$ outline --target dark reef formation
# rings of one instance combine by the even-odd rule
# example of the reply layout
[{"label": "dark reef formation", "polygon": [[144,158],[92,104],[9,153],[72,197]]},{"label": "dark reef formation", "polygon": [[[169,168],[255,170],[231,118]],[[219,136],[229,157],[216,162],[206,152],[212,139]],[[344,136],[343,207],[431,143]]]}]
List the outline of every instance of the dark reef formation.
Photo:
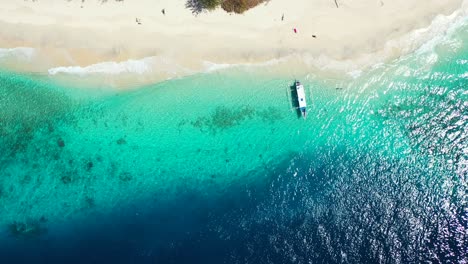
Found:
[{"label": "dark reef formation", "polygon": [[227,12],[231,13],[231,12],[240,14],[262,3],[268,2],[268,0],[188,0],[186,3],[186,7],[190,9],[194,14],[198,14],[204,11],[209,10],[207,11],[213,10],[219,7],[223,9]]},{"label": "dark reef formation", "polygon": [[[252,107],[248,106],[236,107],[231,108],[224,106],[219,106],[214,110],[210,116],[206,116],[200,117],[190,123],[193,127],[197,128],[204,132],[208,131],[214,134],[217,132],[240,125],[244,121],[252,119],[256,117],[265,122],[272,123],[283,118],[281,111],[273,107],[269,107],[265,109],[256,109]],[[186,122],[179,124],[180,127]]]},{"label": "dark reef formation", "polygon": [[48,230],[41,225],[48,220],[44,217],[41,217],[41,219],[37,220],[30,220],[22,222],[20,221],[16,221],[12,223],[8,226],[9,233],[13,236],[17,238],[33,238],[38,237],[46,233]]}]

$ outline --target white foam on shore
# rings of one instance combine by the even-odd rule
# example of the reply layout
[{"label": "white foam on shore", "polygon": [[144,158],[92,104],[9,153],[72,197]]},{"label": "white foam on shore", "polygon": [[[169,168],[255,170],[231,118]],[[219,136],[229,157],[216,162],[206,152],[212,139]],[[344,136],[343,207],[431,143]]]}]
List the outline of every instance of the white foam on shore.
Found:
[{"label": "white foam on shore", "polygon": [[362,73],[362,70],[354,70],[346,73],[354,79],[356,79],[360,77]]},{"label": "white foam on shore", "polygon": [[64,66],[51,68],[47,70],[48,74],[60,82],[68,82],[71,78],[79,87],[82,83],[86,87],[95,87],[93,86],[106,87],[112,89],[132,89],[150,83],[155,83],[193,74],[194,71],[178,64],[172,59],[159,56],[153,56],[135,60],[135,59],[118,62],[110,61],[93,64],[86,66]]},{"label": "white foam on shore", "polygon": [[427,28],[418,29],[396,40],[392,40],[388,42],[385,49],[390,50],[396,48],[400,50],[405,54],[414,51],[418,54],[433,52],[434,47],[442,42],[456,30],[465,23],[468,15],[467,10],[460,9],[448,16],[438,15]]},{"label": "white foam on shore", "polygon": [[125,73],[131,73],[142,74],[147,73],[152,71],[150,65],[153,57],[150,57],[139,60],[129,60],[121,62],[105,62],[94,64],[87,66],[83,67],[77,66],[73,66],[57,67],[49,69],[48,72],[50,75],[63,74],[73,74],[81,76],[91,74],[108,74],[113,75]]},{"label": "white foam on shore", "polygon": [[230,68],[243,67],[263,67],[277,65],[283,62],[285,62],[292,58],[293,57],[289,55],[280,58],[276,58],[268,60],[263,62],[251,63],[239,63],[231,64],[221,63],[217,63],[209,61],[203,61],[202,64],[202,72],[207,73],[223,70]]},{"label": "white foam on shore", "polygon": [[249,63],[235,63],[231,64],[225,63],[216,63],[208,61],[203,61],[201,72],[209,73],[233,68],[246,67],[259,67],[272,66],[284,63],[296,63],[301,62],[316,69],[334,71],[340,71],[345,72],[354,79],[358,78],[362,75],[365,68],[383,64],[385,61],[396,49],[400,51],[399,54],[405,55],[414,52],[418,54],[427,53],[426,62],[431,65],[437,62],[438,58],[434,51],[434,47],[446,40],[459,28],[468,22],[468,0],[465,0],[461,8],[450,15],[437,15],[428,27],[412,31],[395,40],[390,40],[380,52],[364,55],[358,58],[347,60],[336,60],[324,55],[318,57],[307,54],[291,54],[261,62]]},{"label": "white foam on shore", "polygon": [[36,55],[36,51],[34,48],[24,47],[18,47],[14,48],[0,48],[0,59],[9,59],[26,60],[30,60]]},{"label": "white foam on shore", "polygon": [[[457,30],[468,23],[468,0],[465,0],[462,4],[461,8],[455,11],[450,15],[440,15],[436,16],[428,27],[415,30],[395,40],[390,40],[385,47],[385,51],[390,51],[395,48],[401,51],[402,54],[407,54],[413,52],[418,55],[426,54],[430,56],[426,59],[428,63],[434,63],[439,59],[435,58],[436,55],[433,48],[440,44],[449,41],[450,39]],[[461,46],[452,42],[452,46],[455,48]]]},{"label": "white foam on shore", "polygon": [[207,73],[217,71],[222,70],[233,67],[239,66],[239,64],[224,64],[226,63],[220,64],[208,61],[203,61],[202,64],[204,69],[203,71]]},{"label": "white foam on shore", "polygon": [[[155,56],[118,62],[108,61],[85,66],[68,65],[45,69],[51,76],[60,75],[85,76],[94,75],[107,75],[118,79],[118,75],[129,74],[151,76],[157,76],[161,80],[190,75],[199,72],[207,73],[224,70],[236,67],[258,67],[295,64],[309,72],[316,69],[327,71],[336,71],[343,72],[355,79],[360,77],[366,68],[376,68],[386,61],[397,50],[399,54],[407,54],[413,52],[417,54],[425,54],[426,63],[431,65],[437,62],[438,58],[433,50],[435,46],[449,38],[451,34],[463,25],[468,22],[468,0],[464,0],[461,8],[450,15],[438,15],[429,26],[406,34],[399,38],[388,41],[383,49],[375,53],[363,55],[361,57],[347,60],[336,60],[324,55],[315,56],[307,53],[295,53],[257,63],[218,63],[207,61],[202,61],[196,66],[185,67],[168,57]],[[24,64],[24,60],[31,62],[38,51],[32,48],[20,47],[11,49],[0,49],[0,62],[4,57]],[[456,63],[466,64],[465,60]]]},{"label": "white foam on shore", "polygon": [[[360,57],[348,60],[337,60],[324,55],[316,56],[306,54],[302,56],[306,64],[323,70],[340,71],[345,72],[353,78],[358,78],[367,67],[376,68],[381,65],[397,51],[402,56],[413,53],[420,55],[424,54],[427,55],[426,62],[431,65],[437,62],[438,57],[433,48],[448,40],[457,29],[468,23],[468,0],[465,0],[460,8],[450,15],[440,15],[436,16],[428,27],[415,30],[395,39],[388,41],[383,49],[377,52],[360,56]],[[459,47],[455,42],[454,47]]]}]

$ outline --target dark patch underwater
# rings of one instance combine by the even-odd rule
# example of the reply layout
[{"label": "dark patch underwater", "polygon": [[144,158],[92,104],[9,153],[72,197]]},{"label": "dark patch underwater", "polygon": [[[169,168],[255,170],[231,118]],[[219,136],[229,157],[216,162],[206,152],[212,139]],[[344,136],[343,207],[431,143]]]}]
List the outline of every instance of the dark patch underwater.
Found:
[{"label": "dark patch underwater", "polygon": [[[444,178],[440,181],[431,174],[450,176],[451,171],[430,172],[414,160],[393,160],[367,153],[351,156],[340,153],[293,153],[277,166],[271,169],[269,175],[261,181],[246,184],[239,182],[223,193],[207,189],[206,193],[188,189],[181,190],[177,198],[169,201],[160,201],[156,195],[108,215],[97,213],[81,222],[68,223],[59,228],[51,226],[49,232],[32,236],[12,234],[0,250],[0,258],[9,263],[342,263],[413,263],[428,262],[457,263],[467,258],[466,247],[467,208],[461,200],[463,196],[451,194],[452,189],[444,188]],[[340,166],[334,166],[330,159],[340,156]],[[448,207],[440,206],[450,198]],[[454,187],[466,190],[466,186],[458,185]],[[372,165],[373,170],[366,169]]]}]

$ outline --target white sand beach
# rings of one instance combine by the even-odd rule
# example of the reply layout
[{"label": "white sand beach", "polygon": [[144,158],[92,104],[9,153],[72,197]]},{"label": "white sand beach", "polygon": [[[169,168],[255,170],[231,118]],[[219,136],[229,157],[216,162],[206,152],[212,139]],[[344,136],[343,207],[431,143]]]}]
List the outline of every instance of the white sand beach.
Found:
[{"label": "white sand beach", "polygon": [[17,47],[33,48],[34,63],[25,59],[20,60],[6,57],[0,64],[14,70],[40,72],[52,75],[98,73],[121,74],[130,73],[145,74],[149,77],[142,81],[157,81],[232,64],[252,64],[284,59],[288,56],[308,60],[314,67],[351,71],[400,56],[417,48],[436,34],[444,34],[448,23],[456,17],[466,16],[468,8],[467,0],[428,0],[423,2],[416,0],[338,0],[339,9],[333,0],[272,0],[240,15],[227,13],[220,9],[195,15],[185,5],[185,0],[126,0],[122,1],[74,0],[10,0],[0,2],[0,53],[22,52]]}]

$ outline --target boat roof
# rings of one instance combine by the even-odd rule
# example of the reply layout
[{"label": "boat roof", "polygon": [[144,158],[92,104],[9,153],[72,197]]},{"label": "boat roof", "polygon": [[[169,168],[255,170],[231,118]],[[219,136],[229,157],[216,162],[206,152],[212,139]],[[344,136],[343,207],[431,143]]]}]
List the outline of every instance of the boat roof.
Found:
[{"label": "boat roof", "polygon": [[306,99],[304,87],[300,82],[296,82],[296,88],[298,99],[299,107],[302,108],[307,106],[306,101]]}]

